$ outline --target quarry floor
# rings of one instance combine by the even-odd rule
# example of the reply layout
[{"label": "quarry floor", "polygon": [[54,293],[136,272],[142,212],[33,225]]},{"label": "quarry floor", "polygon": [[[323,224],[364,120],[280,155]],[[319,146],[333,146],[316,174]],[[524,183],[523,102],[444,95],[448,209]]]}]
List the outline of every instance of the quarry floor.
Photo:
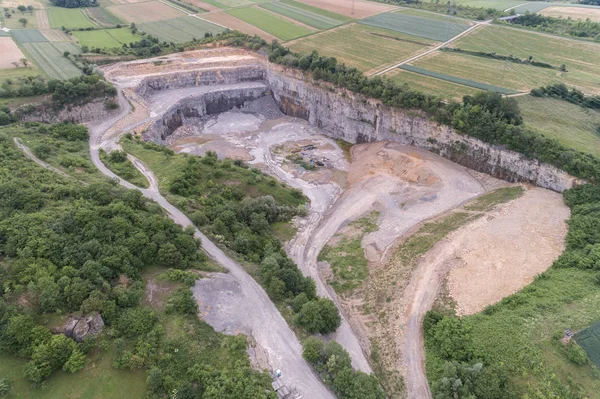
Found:
[{"label": "quarry floor", "polygon": [[[430,398],[424,367],[421,321],[426,311],[431,308],[444,281],[460,315],[474,313],[525,286],[538,274],[547,269],[562,250],[568,214],[561,195],[529,186],[521,198],[495,208],[450,234],[433,247],[404,278],[388,307],[394,314],[393,323],[382,327],[364,314],[362,298],[350,295],[340,298],[327,283],[328,265],[317,261],[319,253],[343,227],[375,210],[379,211],[376,230],[363,236],[361,245],[371,270],[395,267],[392,260],[395,248],[425,222],[449,213],[473,199],[508,183],[467,169],[426,151],[389,142],[372,143],[349,146],[337,142],[303,120],[283,116],[271,97],[263,97],[237,110],[190,120],[168,137],[165,144],[177,152],[200,155],[213,150],[221,157],[241,159],[301,190],[311,200],[308,216],[294,220],[298,232],[286,245],[286,250],[306,275],[315,278],[319,295],[331,297],[343,311],[343,324],[333,336],[349,351],[355,368],[370,372],[369,355],[372,341],[382,334],[394,343],[395,363],[390,365],[404,377],[408,398]],[[252,335],[254,360],[262,368],[282,368],[286,384],[297,388],[307,399],[332,397],[301,357],[300,344],[264,292],[243,269],[198,232],[208,253],[231,272],[199,280],[193,290],[201,308],[201,317],[218,331]],[[181,69],[185,70],[225,62],[251,62],[242,55],[225,55],[211,60],[170,56],[171,63],[158,68],[147,60],[108,68],[106,76],[124,91],[127,98],[121,97],[122,112],[110,120],[92,124],[90,141],[93,161],[104,174],[115,177],[99,160],[97,152],[100,147],[110,149],[118,147],[118,136],[132,130],[140,132],[173,102],[193,93],[196,89],[167,90],[147,99],[139,98],[132,89],[144,76]],[[162,205],[175,221],[183,225],[191,224],[188,219],[161,196],[156,183],[142,193]],[[153,173],[139,162],[138,167],[153,182]]]}]

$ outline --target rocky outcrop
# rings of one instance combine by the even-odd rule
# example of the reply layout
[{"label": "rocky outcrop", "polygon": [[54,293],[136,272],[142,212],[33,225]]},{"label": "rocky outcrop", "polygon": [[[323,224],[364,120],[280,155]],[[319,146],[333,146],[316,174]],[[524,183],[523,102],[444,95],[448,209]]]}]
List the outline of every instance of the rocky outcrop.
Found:
[{"label": "rocky outcrop", "polygon": [[61,109],[56,110],[52,104],[42,104],[30,109],[26,106],[19,108],[15,112],[19,117],[20,121],[29,122],[55,123],[65,121],[70,121],[74,123],[80,123],[103,119],[108,117],[118,112],[118,109],[112,110],[108,110],[105,105],[105,101],[112,100],[116,102],[116,98],[107,98],[95,100],[80,106],[66,106]]},{"label": "rocky outcrop", "polygon": [[[388,107],[378,101],[348,92],[313,83],[309,77],[305,78],[298,70],[285,68],[269,63],[265,60],[263,66],[255,65],[175,73],[146,77],[135,90],[141,95],[150,96],[153,91],[196,86],[208,86],[211,90],[201,90],[193,96],[177,102],[164,113],[163,117],[152,124],[144,137],[149,140],[162,141],[189,118],[226,111],[258,97],[271,94],[283,112],[288,115],[305,119],[331,136],[353,143],[380,141],[388,140],[427,149],[466,167],[512,182],[525,182],[561,192],[577,183],[576,179],[559,169],[498,146],[494,146],[474,138],[459,134],[449,126],[440,125],[421,112],[404,110]],[[260,82],[265,84],[265,88],[239,89],[219,89],[219,86],[233,85],[242,82]]]},{"label": "rocky outcrop", "polygon": [[82,342],[87,336],[96,336],[102,331],[104,324],[102,317],[99,314],[95,313],[87,316],[77,317],[69,317],[63,329],[62,333],[78,342]]}]

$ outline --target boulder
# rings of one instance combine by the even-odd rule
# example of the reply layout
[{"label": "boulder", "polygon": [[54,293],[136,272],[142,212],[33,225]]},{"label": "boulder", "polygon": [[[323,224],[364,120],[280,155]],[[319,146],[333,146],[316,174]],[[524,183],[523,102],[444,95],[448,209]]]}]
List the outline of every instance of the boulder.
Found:
[{"label": "boulder", "polygon": [[80,319],[73,317],[69,317],[66,324],[65,325],[64,330],[64,334],[68,337],[72,338],[73,336],[73,331],[78,323]]},{"label": "boulder", "polygon": [[87,316],[77,317],[70,317],[64,327],[62,332],[68,337],[73,338],[76,342],[81,342],[88,336],[96,336],[101,332],[104,326],[103,320],[100,314],[94,313]]},{"label": "boulder", "polygon": [[81,318],[73,330],[73,339],[78,342],[82,342],[87,335],[88,335],[90,328],[87,318]]}]

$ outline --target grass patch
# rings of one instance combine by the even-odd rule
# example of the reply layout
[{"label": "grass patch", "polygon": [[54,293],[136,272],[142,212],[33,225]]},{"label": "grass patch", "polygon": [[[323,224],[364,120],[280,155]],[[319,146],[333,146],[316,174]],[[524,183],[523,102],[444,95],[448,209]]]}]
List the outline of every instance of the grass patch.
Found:
[{"label": "grass patch", "polygon": [[57,29],[64,27],[68,29],[84,28],[91,27],[96,27],[96,25],[82,13],[81,9],[76,8],[48,7],[48,14],[51,27]]},{"label": "grass patch", "polygon": [[524,192],[523,187],[519,186],[507,187],[497,189],[474,200],[464,208],[467,210],[474,211],[488,211],[499,204],[508,202],[520,197]]},{"label": "grass patch", "polygon": [[74,65],[68,58],[64,57],[64,52],[67,51],[73,54],[77,54],[82,51],[75,45],[69,42],[42,42],[38,43],[26,43],[21,46],[26,56],[42,69],[48,77],[56,79],[67,79],[82,75],[81,70]]},{"label": "grass patch", "polygon": [[124,21],[117,17],[105,8],[103,7],[91,7],[86,9],[91,15],[94,18],[101,24],[107,26],[114,26],[120,24],[124,24]]},{"label": "grass patch", "polygon": [[595,155],[600,157],[600,135],[597,131],[600,127],[600,112],[582,107],[559,99],[551,98],[540,98],[529,96],[524,96],[517,98],[525,123],[529,126],[539,131],[548,137],[556,139],[562,144],[568,147]]},{"label": "grass patch", "polygon": [[101,150],[100,154],[100,158],[105,165],[118,176],[139,187],[148,188],[149,184],[147,180],[143,175],[126,156],[125,152],[119,151],[112,151],[108,154]]},{"label": "grass patch", "polygon": [[121,28],[119,29],[96,30],[88,31],[76,31],[72,32],[77,39],[80,45],[89,47],[90,48],[107,48],[122,47],[123,44],[128,44],[132,42],[136,42],[140,40],[141,36],[132,34],[130,28]]},{"label": "grass patch", "polygon": [[97,352],[89,357],[83,370],[75,374],[59,371],[46,381],[42,387],[36,388],[23,377],[23,367],[27,361],[7,355],[0,355],[0,375],[9,379],[11,389],[7,398],[11,399],[24,398],[46,399],[65,398],[92,399],[100,399],[124,397],[133,398],[143,398],[146,392],[146,371],[138,371],[118,370],[112,367],[112,361],[114,354],[113,349],[105,352]]},{"label": "grass patch", "polygon": [[[35,66],[30,63],[28,67],[24,68],[20,67],[21,68],[0,69],[0,84],[7,80],[11,80],[13,85],[17,86],[19,85],[18,78],[23,77],[32,77],[42,75],[44,75],[43,71],[42,71]],[[23,101],[22,98],[1,98],[0,102],[9,102],[21,105],[29,102],[27,100]]]},{"label": "grass patch", "polygon": [[297,229],[291,223],[287,222],[277,222],[271,225],[271,230],[274,236],[282,242],[286,242],[290,240],[296,235]]},{"label": "grass patch", "polygon": [[322,55],[336,57],[338,61],[357,68],[362,71],[366,71],[385,66],[409,57],[426,48],[429,42],[422,39],[385,29],[358,24],[352,24],[332,31],[308,37],[293,43],[290,47],[293,51],[309,54],[313,50],[317,50]]},{"label": "grass patch", "polygon": [[440,97],[447,100],[452,100],[461,101],[465,95],[473,95],[481,91],[475,88],[431,77],[397,68],[385,75],[396,82],[407,84],[411,89]]},{"label": "grass patch", "polygon": [[318,257],[319,261],[327,261],[331,267],[336,280],[328,282],[336,291],[339,294],[349,293],[356,288],[360,286],[369,275],[368,262],[365,258],[361,244],[363,236],[378,229],[376,222],[380,212],[371,212],[370,214],[351,223],[346,229],[348,234],[340,232],[333,239],[337,241],[335,245],[326,245],[321,251]]},{"label": "grass patch", "polygon": [[[600,44],[578,41],[570,39],[549,36],[516,28],[500,26],[484,26],[454,42],[452,46],[467,50],[490,52],[494,52],[498,54],[511,54],[517,57],[526,59],[531,55],[535,61],[544,62],[558,66],[565,64],[568,72],[562,73],[552,70],[545,71],[544,68],[533,68],[527,65],[507,64],[505,84],[500,84],[491,79],[481,80],[467,65],[474,61],[470,57],[468,62],[455,64],[455,60],[445,60],[446,66],[456,69],[462,69],[474,79],[488,83],[521,90],[519,87],[514,87],[507,82],[513,81],[530,82],[526,87],[529,89],[550,83],[562,82],[570,86],[575,86],[587,93],[600,94]],[[501,62],[497,68],[487,63],[487,68],[493,73],[501,75],[503,67]],[[448,72],[453,75],[460,76],[462,75]]]},{"label": "grass patch", "polygon": [[227,12],[236,17],[257,27],[262,30],[275,36],[284,41],[291,40],[311,33],[311,31],[303,27],[294,24],[287,20],[267,11],[252,7],[251,7],[228,10]]}]

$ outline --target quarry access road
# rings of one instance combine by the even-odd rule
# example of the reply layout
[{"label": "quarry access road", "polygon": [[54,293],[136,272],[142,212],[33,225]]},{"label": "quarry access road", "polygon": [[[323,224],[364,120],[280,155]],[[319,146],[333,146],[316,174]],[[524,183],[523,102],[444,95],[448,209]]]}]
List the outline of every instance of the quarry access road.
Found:
[{"label": "quarry access road", "polygon": [[[289,387],[295,387],[304,398],[332,399],[336,398],[325,386],[302,357],[302,346],[295,335],[263,289],[241,266],[227,255],[195,227],[187,217],[161,195],[155,183],[156,179],[151,171],[145,167],[139,169],[152,185],[150,189],[142,189],[118,177],[103,164],[99,157],[99,150],[103,145],[103,135],[119,120],[129,113],[132,108],[118,87],[118,96],[120,111],[115,115],[95,124],[89,124],[90,136],[90,155],[95,166],[106,176],[117,181],[125,188],[140,190],[143,195],[159,204],[174,222],[184,227],[190,226],[195,228],[194,237],[201,240],[203,250],[216,262],[227,269],[232,277],[238,282],[245,304],[253,311],[246,314],[246,323],[256,341],[268,354],[270,366],[274,369],[280,369],[283,373],[280,380]],[[134,162],[135,167],[140,166]]]},{"label": "quarry access road", "polygon": [[63,171],[48,164],[35,156],[27,146],[23,145],[17,137],[13,137],[13,139],[18,148],[22,150],[26,156],[32,160],[37,164],[62,176],[70,178],[68,174]]}]

